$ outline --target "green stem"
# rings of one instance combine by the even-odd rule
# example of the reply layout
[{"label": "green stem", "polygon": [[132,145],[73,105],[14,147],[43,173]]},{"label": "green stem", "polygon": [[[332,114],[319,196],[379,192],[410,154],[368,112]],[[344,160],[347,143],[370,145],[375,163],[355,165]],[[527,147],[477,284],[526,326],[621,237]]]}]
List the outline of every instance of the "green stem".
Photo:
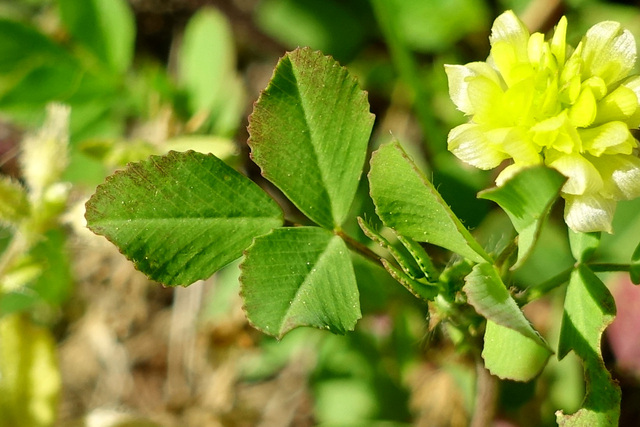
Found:
[{"label": "green stem", "polygon": [[[526,289],[514,298],[520,306],[522,306],[541,297],[550,291],[563,284],[569,281],[572,271],[576,268],[573,266],[546,281],[542,283]],[[587,263],[587,265],[591,271],[598,273],[599,272],[629,272],[631,267],[629,264],[603,263]]]},{"label": "green stem", "polygon": [[630,271],[631,266],[628,264],[604,263],[588,263],[587,266],[594,272],[626,272]]},{"label": "green stem", "polygon": [[514,298],[520,306],[522,306],[541,297],[552,290],[566,283],[570,278],[571,273],[575,267],[571,267],[544,282],[526,289]]},{"label": "green stem", "polygon": [[348,247],[361,255],[366,258],[370,260],[384,268],[380,256],[366,246],[361,243],[343,232],[342,230],[339,230],[335,233],[344,240]]}]

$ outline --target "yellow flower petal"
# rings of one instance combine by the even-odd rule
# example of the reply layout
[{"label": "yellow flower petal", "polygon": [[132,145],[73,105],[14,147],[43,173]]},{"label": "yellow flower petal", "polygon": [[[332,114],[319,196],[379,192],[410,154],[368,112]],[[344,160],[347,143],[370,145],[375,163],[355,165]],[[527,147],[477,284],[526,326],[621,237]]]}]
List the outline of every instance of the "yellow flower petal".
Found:
[{"label": "yellow flower petal", "polygon": [[635,112],[625,121],[630,128],[636,128],[640,127],[640,76],[636,75],[628,78],[621,84],[630,89],[635,93],[638,100],[638,104]]},{"label": "yellow flower petal", "polygon": [[577,99],[581,91],[581,87],[582,77],[581,79],[582,61],[581,55],[582,47],[580,43],[569,59],[565,64],[560,75],[559,88],[559,98],[562,103],[569,105],[573,105]]},{"label": "yellow flower petal", "polygon": [[528,42],[528,57],[530,62],[535,65],[538,65],[542,62],[545,51],[545,47],[544,34],[536,32],[531,35]]},{"label": "yellow flower petal", "polygon": [[566,44],[567,20],[564,15],[559,21],[555,29],[553,37],[551,41],[551,51],[559,64],[563,64],[565,60],[566,56],[566,50],[567,46]]},{"label": "yellow flower petal", "polygon": [[604,154],[630,154],[636,145],[636,141],[631,134],[625,123],[618,121],[613,122],[608,122],[598,127],[586,129],[579,129],[578,132],[582,141],[583,149],[593,156],[600,156]]},{"label": "yellow flower petal", "polygon": [[596,195],[587,195],[585,196],[565,196],[565,208],[564,215],[566,223],[573,231],[580,232],[592,232],[605,231],[612,234],[612,228],[611,224],[617,203],[613,200]]},{"label": "yellow flower petal", "polygon": [[448,78],[449,92],[450,97],[459,110],[468,115],[472,115],[474,111],[468,97],[468,83],[466,79],[474,74],[467,66],[459,65],[445,65],[445,71]]},{"label": "yellow flower petal", "polygon": [[612,121],[624,121],[634,115],[639,105],[637,96],[633,90],[623,85],[621,85],[605,97],[598,103],[597,114],[595,121],[596,124]]},{"label": "yellow flower petal", "polygon": [[577,154],[566,154],[558,153],[554,156],[547,155],[545,162],[548,166],[557,170],[568,178],[562,189],[563,194],[580,195],[597,192],[603,188],[603,180],[595,166],[581,155]]},{"label": "yellow flower petal", "polygon": [[452,129],[448,136],[448,149],[457,157],[461,160],[475,167],[486,170],[495,168],[504,160],[508,158],[508,155],[496,149],[494,144],[487,137],[486,129],[476,124],[463,124]]},{"label": "yellow flower petal", "polygon": [[570,123],[566,109],[558,115],[542,121],[538,123],[531,128],[532,135],[532,139],[539,147],[553,147],[553,149],[567,154],[581,150],[581,141],[576,128]]},{"label": "yellow flower petal", "polygon": [[598,169],[603,177],[604,185],[602,194],[616,200],[630,200],[640,196],[640,159],[633,155],[612,155],[603,157],[590,159],[591,161]]},{"label": "yellow flower petal", "polygon": [[589,88],[592,92],[596,100],[601,100],[607,93],[607,87],[603,79],[597,76],[593,76],[582,82],[582,88]]},{"label": "yellow flower petal", "polygon": [[458,109],[468,115],[474,115],[474,109],[469,99],[469,82],[471,78],[478,76],[484,77],[492,81],[499,87],[501,83],[500,78],[496,71],[485,62],[474,62],[464,65],[451,65],[447,64],[444,66],[448,81],[450,97]]},{"label": "yellow flower petal", "polygon": [[502,108],[504,93],[499,85],[489,78],[482,76],[467,77],[467,93],[471,110],[474,111],[473,122],[480,124],[491,124],[494,126],[502,126],[509,125],[509,121],[505,119],[504,108]]},{"label": "yellow flower petal", "polygon": [[518,78],[522,77],[521,72],[515,72],[520,64],[529,64],[528,51],[529,31],[515,14],[511,11],[506,11],[495,20],[491,31],[490,41],[492,47],[490,56],[506,82],[509,85],[516,82]]},{"label": "yellow flower petal", "polygon": [[569,118],[572,124],[576,127],[586,127],[590,126],[596,117],[597,110],[595,97],[589,87],[584,87],[573,106],[569,110]]},{"label": "yellow flower petal", "polygon": [[595,25],[588,30],[583,40],[584,48],[581,55],[584,61],[582,72],[582,77],[599,76],[609,85],[627,76],[634,66],[636,58],[636,45],[634,37],[628,30],[624,29],[620,23],[611,21],[605,21]]},{"label": "yellow flower petal", "polygon": [[[487,132],[487,138],[491,140],[501,140],[500,144],[501,150],[508,154],[509,157],[513,158],[515,163],[522,165],[530,165],[539,164],[543,161],[539,153],[541,148],[537,146],[529,139],[528,132],[520,128],[512,127],[514,128],[502,129]],[[497,133],[501,131],[503,133]]]}]

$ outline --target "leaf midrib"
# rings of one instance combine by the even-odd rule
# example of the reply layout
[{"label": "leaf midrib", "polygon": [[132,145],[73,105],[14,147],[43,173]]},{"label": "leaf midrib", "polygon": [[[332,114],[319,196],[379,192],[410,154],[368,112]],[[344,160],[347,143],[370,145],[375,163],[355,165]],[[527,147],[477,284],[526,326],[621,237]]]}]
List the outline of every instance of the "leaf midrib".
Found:
[{"label": "leaf midrib", "polygon": [[310,109],[308,106],[307,99],[303,97],[299,87],[301,87],[298,75],[298,68],[296,64],[289,55],[289,61],[291,65],[291,72],[294,82],[295,92],[297,96],[304,121],[305,129],[308,134],[311,147],[311,152],[313,155],[313,160],[318,171],[325,192],[329,198],[330,206],[331,220],[334,226],[336,222],[334,207],[333,195],[330,191],[325,171],[319,161],[319,156],[322,153],[318,153],[317,148],[315,132],[312,132],[312,128],[310,125],[310,120],[308,113]]},{"label": "leaf midrib", "polygon": [[316,266],[322,264],[322,260],[331,252],[329,250],[336,236],[333,236],[328,239],[324,248],[315,259],[315,262],[310,267],[309,272],[305,275],[303,280],[297,288],[296,292],[291,299],[292,302],[283,314],[278,330],[280,334],[284,334],[283,330],[291,316],[290,313],[294,308],[298,307],[300,297],[302,290],[309,286],[310,280],[313,276],[317,275],[319,270]]}]

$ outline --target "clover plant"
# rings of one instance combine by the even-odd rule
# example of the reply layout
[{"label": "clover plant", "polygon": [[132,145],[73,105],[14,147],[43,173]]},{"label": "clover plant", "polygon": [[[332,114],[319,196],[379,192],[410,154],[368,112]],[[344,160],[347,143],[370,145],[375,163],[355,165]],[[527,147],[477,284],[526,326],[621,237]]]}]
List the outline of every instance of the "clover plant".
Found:
[{"label": "clover plant", "polygon": [[[341,334],[353,330],[361,314],[353,257],[363,257],[380,266],[425,305],[425,315],[446,328],[457,346],[474,353],[494,377],[526,382],[538,376],[551,356],[562,358],[572,350],[582,360],[587,391],[581,408],[575,414],[556,413],[559,425],[616,426],[622,392],[604,365],[600,346],[602,333],[615,317],[615,302],[596,272],[624,270],[638,283],[640,253],[616,266],[590,263],[602,231],[610,232],[616,201],[640,196],[640,165],[637,142],[629,130],[640,125],[640,77],[628,76],[635,63],[635,40],[616,22],[603,22],[592,27],[575,49],[565,43],[567,20],[562,18],[548,42],[541,33],[530,34],[513,12],[506,12],[495,21],[491,35],[491,52],[488,61],[446,66],[452,100],[470,121],[453,129],[448,136],[448,149],[461,160],[484,170],[506,165],[497,178],[497,186],[481,192],[478,197],[495,202],[509,217],[518,236],[510,242],[484,247],[458,217],[396,139],[367,154],[374,120],[366,96],[350,73],[330,57],[303,47],[282,56],[270,81],[255,104],[249,123],[251,157],[266,177],[306,219],[287,213],[266,190],[212,155],[193,152],[174,152],[127,165],[100,185],[85,207],[89,229],[108,238],[147,276],[167,286],[185,286],[207,277],[241,256],[241,293],[247,318],[254,327],[279,339],[296,327],[309,326]],[[556,201],[564,198],[566,224],[575,265],[568,271],[520,291],[514,291],[514,273],[526,262]],[[534,329],[521,307],[567,282],[559,342],[551,342]],[[351,209],[368,158],[368,184],[379,222]],[[477,402],[474,424],[482,425],[480,412],[492,413]],[[349,226],[357,220],[363,233]]]}]

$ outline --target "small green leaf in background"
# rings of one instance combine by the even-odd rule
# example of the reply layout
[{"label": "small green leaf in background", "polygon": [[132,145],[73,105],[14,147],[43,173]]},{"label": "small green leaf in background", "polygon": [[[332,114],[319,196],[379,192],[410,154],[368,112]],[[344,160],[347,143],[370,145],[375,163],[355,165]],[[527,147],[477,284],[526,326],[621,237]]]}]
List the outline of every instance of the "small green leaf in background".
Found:
[{"label": "small green leaf in background", "polygon": [[250,117],[249,140],[253,159],[260,167],[264,176],[272,182],[308,217],[321,226],[330,229],[341,226],[350,210],[357,189],[365,158],[374,117],[370,112],[366,93],[359,88],[355,79],[333,59],[304,47],[286,54],[279,62],[268,86],[260,96]]},{"label": "small green leaf in background", "polygon": [[0,75],[7,75],[15,72],[22,73],[36,66],[42,66],[46,61],[59,60],[73,62],[71,56],[62,48],[44,35],[33,28],[25,25],[21,23],[5,19],[0,19]]},{"label": "small green leaf in background", "polygon": [[484,345],[482,353],[486,368],[493,374],[505,379],[520,381],[528,381],[536,377],[546,365],[551,354],[547,348],[541,346],[536,342],[512,329],[488,320],[484,336]]},{"label": "small green leaf in background", "polygon": [[561,360],[571,349],[582,359],[585,375],[587,392],[580,410],[573,415],[565,415],[560,411],[556,414],[559,426],[617,426],[620,412],[621,391],[619,386],[614,382],[606,368],[601,353],[601,338],[605,329],[614,319],[616,312],[614,299],[602,281],[586,265],[579,265],[572,273],[565,299],[560,338],[558,346],[558,356]]},{"label": "small green leaf in background", "polygon": [[114,71],[120,73],[124,72],[130,67],[133,55],[135,36],[135,21],[133,13],[127,1],[123,0],[58,0],[62,21],[77,43],[82,44]]},{"label": "small green leaf in background", "polygon": [[75,91],[82,76],[82,71],[77,60],[61,47],[33,28],[20,23],[0,18],[0,109],[14,120],[18,116],[31,126],[35,126],[42,118],[41,110],[48,101],[55,98],[66,98]]},{"label": "small green leaf in background", "polygon": [[523,170],[500,186],[481,192],[478,197],[494,201],[505,210],[519,235],[518,240],[518,259],[513,268],[519,267],[526,259],[533,249],[540,233],[541,226],[549,212],[553,203],[557,198],[566,179],[563,175],[552,169],[544,167],[531,167]]},{"label": "small green leaf in background", "polygon": [[490,24],[488,6],[481,0],[393,0],[399,25],[405,43],[412,49],[427,52],[437,52],[448,51],[454,43],[471,33],[486,31]]},{"label": "small green leaf in background", "polygon": [[[484,263],[475,265],[472,271],[465,279],[465,284],[463,288],[467,296],[469,304],[473,306],[477,312],[500,327],[488,326],[489,335],[485,335],[485,349],[483,353],[487,367],[493,374],[503,378],[507,378],[525,381],[532,379],[543,368],[546,361],[552,352],[544,340],[533,328],[509,293],[502,281],[496,269],[492,264]],[[511,346],[514,342],[524,346],[519,353],[511,353],[515,357],[526,357],[536,361],[537,371],[531,366],[509,359],[502,354],[512,352]],[[505,327],[520,335],[522,339],[515,337],[511,331],[505,332]]]},{"label": "small green leaf in background", "polygon": [[42,308],[50,308],[49,312],[56,312],[70,295],[73,281],[71,276],[69,256],[66,249],[66,236],[61,229],[52,229],[45,234],[30,251],[28,255],[12,269],[3,276],[0,284],[4,292],[0,292],[0,317],[9,314],[29,310],[38,310],[41,318],[46,318],[47,311]]},{"label": "small green leaf in background", "polygon": [[368,10],[366,1],[356,1],[324,0],[320,2],[313,0],[263,0],[258,3],[255,12],[255,18],[257,23],[263,31],[292,50],[298,46],[308,46],[334,56],[337,60],[350,60],[354,55],[368,36],[367,19],[366,13]]},{"label": "small green leaf in background", "polygon": [[61,381],[56,359],[54,338],[48,330],[34,325],[24,317],[17,315],[10,315],[0,319],[0,410],[2,427],[45,427],[53,425],[56,419],[58,398],[61,386]]},{"label": "small green leaf in background", "polygon": [[187,24],[178,57],[178,80],[186,91],[190,110],[193,115],[205,113],[211,116],[214,134],[226,134],[236,129],[244,106],[244,89],[236,70],[236,54],[230,25],[225,16],[214,8],[203,8],[196,13]]},{"label": "small green leaf in background", "polygon": [[0,223],[9,224],[16,224],[27,216],[29,212],[29,205],[24,187],[10,178],[5,176],[0,176],[0,201]]},{"label": "small green leaf in background", "polygon": [[310,326],[338,333],[344,333],[353,329],[357,320],[361,317],[358,289],[349,251],[341,238],[324,229],[316,227],[277,228],[267,235],[256,238],[253,244],[246,252],[241,268],[241,294],[244,300],[244,307],[249,320],[258,330],[281,339],[288,331],[300,326]]},{"label": "small green leaf in background", "polygon": [[255,236],[261,235],[282,224],[282,212],[278,205],[254,183],[214,156],[193,152],[180,153],[171,152],[165,156],[153,156],[145,161],[129,165],[125,170],[117,172],[100,185],[88,203],[86,217],[91,230],[108,238],[143,272],[153,279],[166,285],[187,285],[210,276],[217,270],[240,256]]},{"label": "small green leaf in background", "polygon": [[385,224],[400,234],[419,242],[426,242],[446,248],[476,262],[482,262],[490,259],[483,249],[475,240],[441,197],[433,186],[408,157],[396,140],[380,147],[372,156],[369,177],[371,195],[376,207],[376,212]]}]

